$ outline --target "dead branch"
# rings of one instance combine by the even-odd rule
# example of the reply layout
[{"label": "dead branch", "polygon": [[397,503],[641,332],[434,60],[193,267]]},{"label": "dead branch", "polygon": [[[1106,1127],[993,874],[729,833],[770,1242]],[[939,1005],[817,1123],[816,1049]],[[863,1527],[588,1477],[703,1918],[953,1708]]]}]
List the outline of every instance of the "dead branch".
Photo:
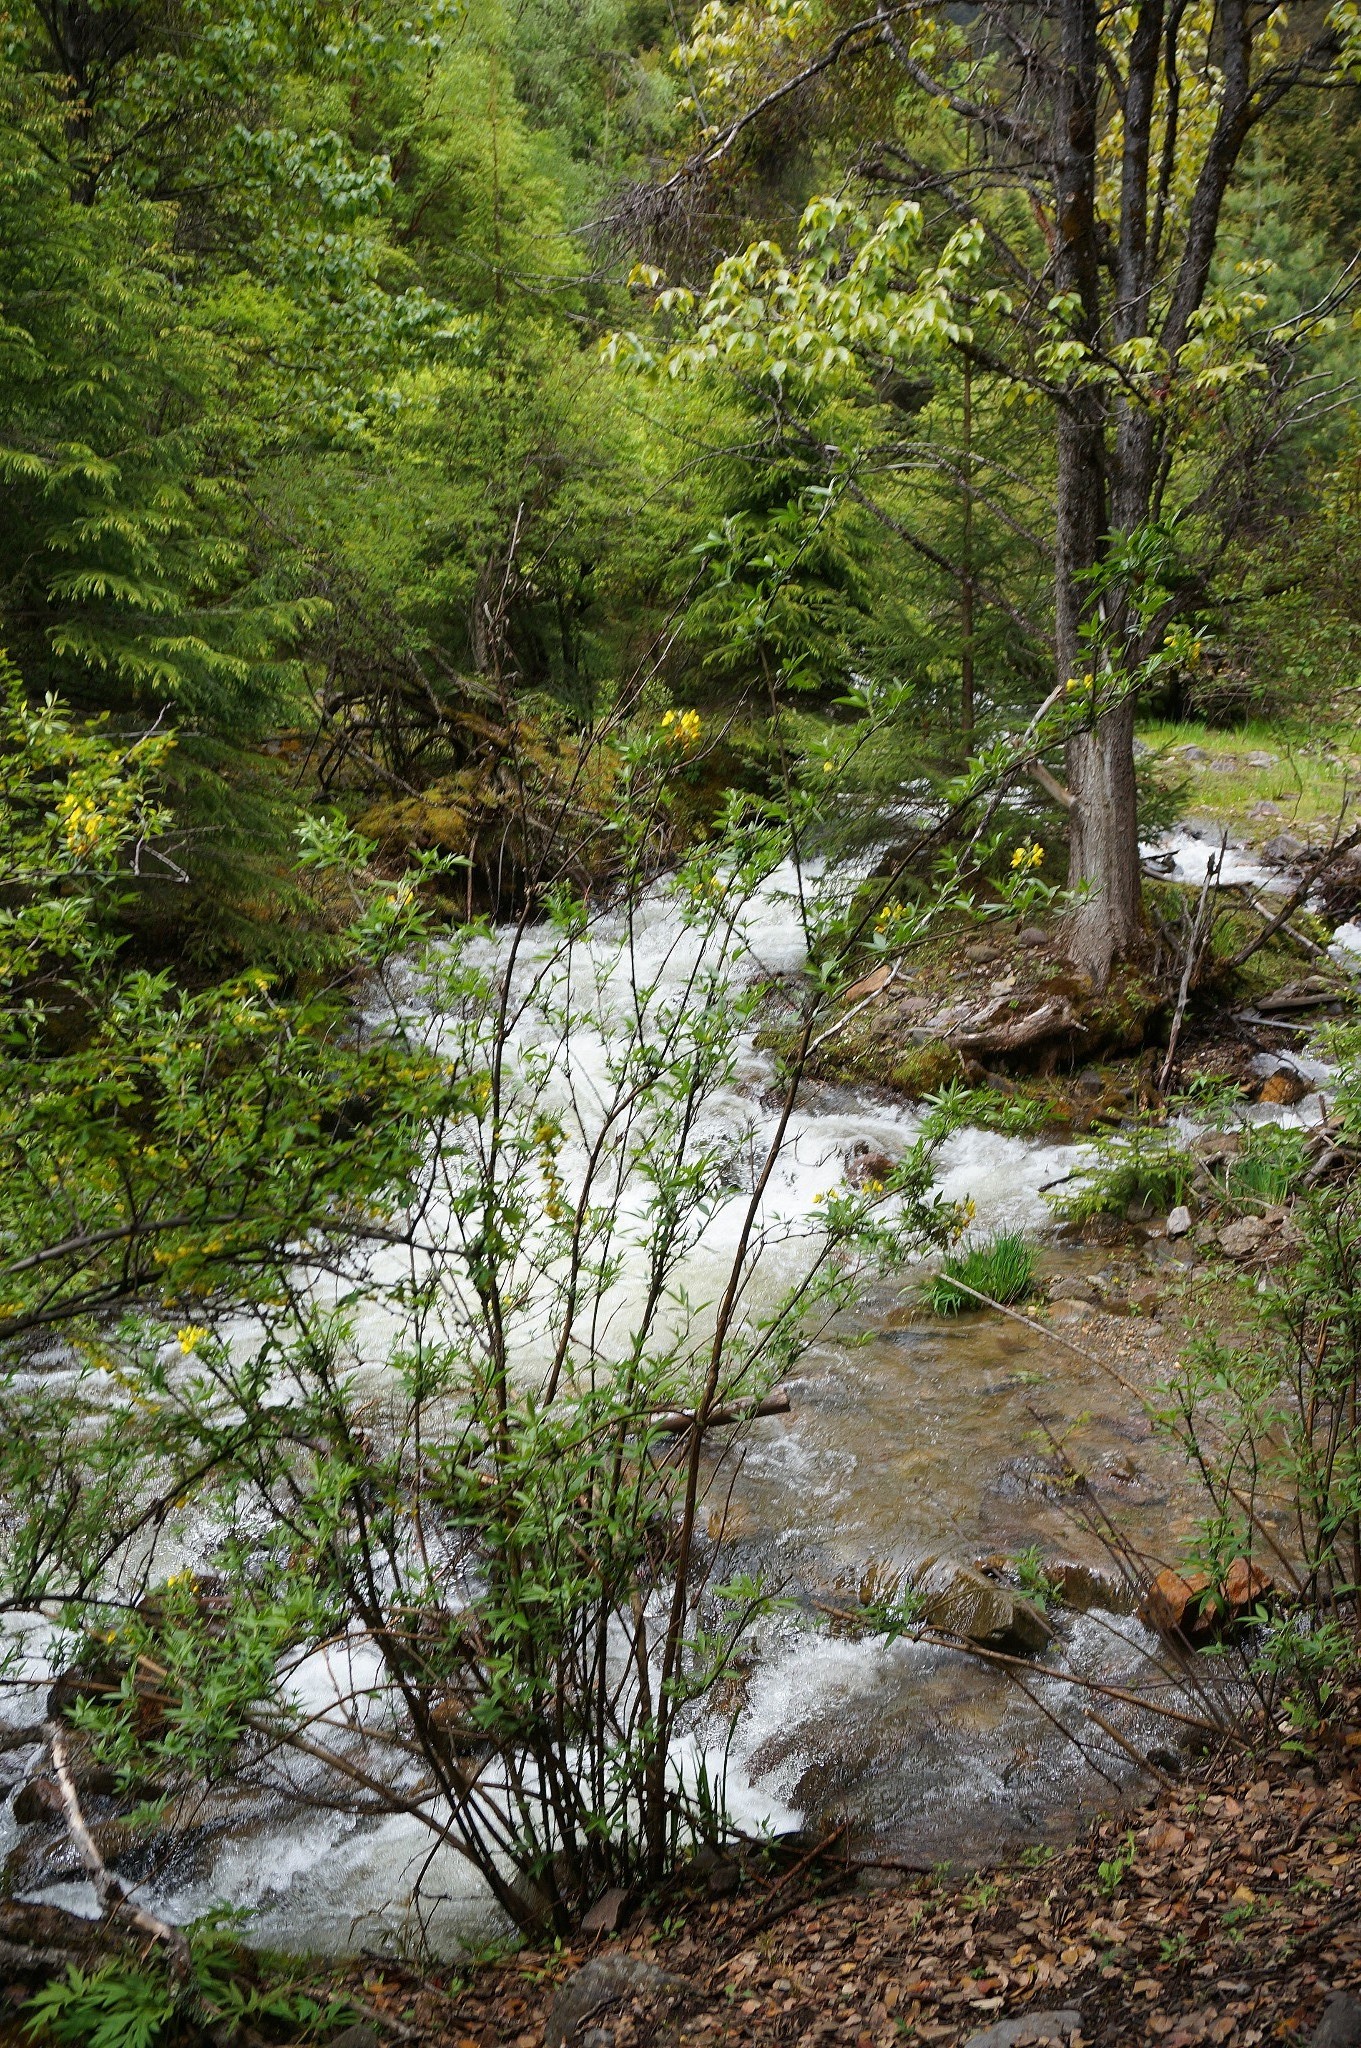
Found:
[{"label": "dead branch", "polygon": [[1306,867],[1297,885],[1289,894],[1280,910],[1259,935],[1242,947],[1225,965],[1231,970],[1240,967],[1269,941],[1284,925],[1306,896],[1314,881],[1341,856],[1361,843],[1361,827],[1357,827],[1343,839],[1334,841],[1322,856]]},{"label": "dead branch", "polygon": [[109,1871],[85,1821],[71,1769],[64,1730],[54,1725],[50,1733],[52,1758],[69,1835],[90,1876],[101,1910],[111,1919],[120,1919],[164,1946],[174,1974],[183,1979],[189,1976],[192,1961],[189,1945],[182,1932],[135,1902],[119,1879]]},{"label": "dead branch", "polygon": [[1176,1006],[1169,1035],[1168,1049],[1158,1081],[1159,1094],[1165,1091],[1172,1069],[1181,1028],[1191,988],[1195,980],[1205,941],[1206,909],[1212,887],[1216,883],[1223,864],[1226,842],[1221,842],[1220,853],[1209,859],[1187,946]]}]

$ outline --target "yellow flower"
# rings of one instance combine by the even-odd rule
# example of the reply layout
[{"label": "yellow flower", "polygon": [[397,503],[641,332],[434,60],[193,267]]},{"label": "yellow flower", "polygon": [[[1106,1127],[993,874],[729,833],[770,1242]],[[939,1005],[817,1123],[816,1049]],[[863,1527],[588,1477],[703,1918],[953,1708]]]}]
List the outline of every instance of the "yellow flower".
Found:
[{"label": "yellow flower", "polygon": [[699,740],[701,733],[701,721],[698,713],[693,710],[677,711],[673,709],[663,714],[661,724],[663,731],[667,733],[672,744],[679,746],[692,746]]},{"label": "yellow flower", "polygon": [[824,774],[833,774],[836,769],[836,764],[830,760],[826,760],[823,765],[823,770]]},{"label": "yellow flower", "polygon": [[1013,870],[1020,870],[1027,867],[1038,868],[1044,864],[1045,850],[1041,843],[1036,842],[1028,844],[1024,844],[1015,849],[1011,857],[1011,866]]},{"label": "yellow flower", "polygon": [[183,1354],[187,1356],[195,1350],[200,1342],[209,1335],[208,1329],[200,1326],[189,1325],[178,1330],[176,1334]]}]

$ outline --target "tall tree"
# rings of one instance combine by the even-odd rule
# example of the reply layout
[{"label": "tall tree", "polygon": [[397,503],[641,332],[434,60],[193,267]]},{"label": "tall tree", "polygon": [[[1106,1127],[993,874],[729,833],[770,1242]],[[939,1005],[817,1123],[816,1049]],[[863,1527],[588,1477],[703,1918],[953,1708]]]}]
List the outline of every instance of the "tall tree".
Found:
[{"label": "tall tree", "polygon": [[[1081,892],[1070,921],[1069,952],[1099,985],[1143,943],[1133,744],[1135,679],[1177,616],[1204,604],[1233,504],[1232,480],[1256,429],[1251,406],[1234,410],[1235,446],[1227,446],[1228,395],[1255,386],[1264,407],[1273,389],[1261,359],[1269,338],[1253,330],[1261,300],[1213,286],[1213,265],[1226,199],[1252,133],[1296,89],[1341,85],[1354,61],[1355,9],[1275,6],[1244,0],[1144,0],[1120,7],[1097,0],[986,0],[964,11],[937,0],[878,0],[877,10],[828,36],[799,8],[799,61],[766,83],[765,104],[779,103],[858,63],[880,135],[861,148],[859,162],[872,187],[908,194],[938,226],[978,223],[982,241],[954,299],[953,343],[978,375],[1022,386],[1053,409],[1055,456],[1053,636],[1056,686],[1086,711],[1067,743],[1072,885]],[[1160,581],[1168,553],[1140,538],[1188,513],[1201,546]],[[710,136],[700,161],[710,174],[761,114],[758,102]],[[705,10],[706,35],[725,11],[728,39],[761,47],[761,9]],[[885,58],[904,86],[891,117],[883,119]],[[886,345],[882,326],[850,344],[869,356]]]}]

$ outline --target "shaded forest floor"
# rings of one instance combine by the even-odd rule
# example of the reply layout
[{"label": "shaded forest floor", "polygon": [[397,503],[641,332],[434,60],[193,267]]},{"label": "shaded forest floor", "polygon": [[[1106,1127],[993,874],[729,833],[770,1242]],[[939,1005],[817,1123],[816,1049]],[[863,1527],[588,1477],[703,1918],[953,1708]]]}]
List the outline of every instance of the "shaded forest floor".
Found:
[{"label": "shaded forest floor", "polygon": [[[1283,1749],[1253,1755],[1232,1744],[1140,1808],[1099,1824],[1071,1849],[1036,1860],[1037,1853],[965,1880],[845,1867],[834,1855],[772,1873],[755,1860],[735,1868],[736,1890],[711,1898],[714,1872],[643,1911],[617,1935],[516,1956],[478,1969],[464,1988],[379,1965],[363,1973],[361,1995],[367,2005],[436,2048],[553,2048],[560,2036],[553,2005],[583,1963],[625,1957],[619,1995],[585,2015],[569,2038],[599,2048],[712,2048],[841,2042],[872,2048],[920,2040],[952,2048],[1004,2016],[1076,2007],[1084,2043],[1240,2044],[1306,2039],[1332,1990],[1361,1991],[1361,1863],[1361,1700],[1354,1696],[1307,1757]],[[625,1980],[645,1963],[687,1980],[683,1988]]]}]

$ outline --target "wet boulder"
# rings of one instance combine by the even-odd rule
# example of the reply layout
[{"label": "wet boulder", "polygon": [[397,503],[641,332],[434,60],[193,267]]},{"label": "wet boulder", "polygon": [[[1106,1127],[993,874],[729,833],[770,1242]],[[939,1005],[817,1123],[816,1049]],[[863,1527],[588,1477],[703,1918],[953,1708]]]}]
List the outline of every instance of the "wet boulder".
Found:
[{"label": "wet boulder", "polygon": [[946,1556],[926,1560],[914,1573],[914,1589],[924,1602],[923,1617],[931,1628],[989,1647],[1023,1653],[1041,1651],[1052,1639],[1054,1631],[1038,1608],[968,1565]]},{"label": "wet boulder", "polygon": [[1292,1067],[1282,1063],[1264,1081],[1258,1093],[1258,1100],[1262,1102],[1293,1106],[1303,1100],[1311,1091],[1311,1085]]},{"label": "wet boulder", "polygon": [[1309,852],[1306,843],[1291,833],[1282,832],[1273,836],[1262,848],[1263,857],[1271,863],[1281,866],[1291,866],[1299,862]]},{"label": "wet boulder", "polygon": [[1097,1291],[1091,1280],[1080,1274],[1071,1274],[1058,1277],[1050,1283],[1049,1296],[1050,1301],[1070,1301],[1094,1305],[1098,1298]]}]

